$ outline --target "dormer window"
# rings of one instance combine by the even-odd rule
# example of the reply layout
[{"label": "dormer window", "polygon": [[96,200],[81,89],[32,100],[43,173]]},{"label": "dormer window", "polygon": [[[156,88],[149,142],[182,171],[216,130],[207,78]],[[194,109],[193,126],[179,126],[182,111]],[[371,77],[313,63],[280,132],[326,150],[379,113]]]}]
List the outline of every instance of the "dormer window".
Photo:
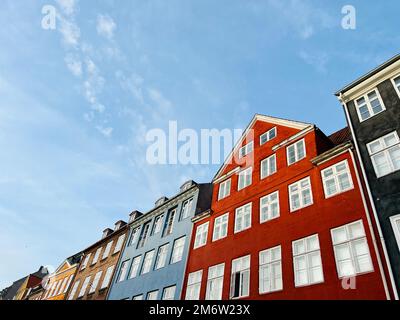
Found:
[{"label": "dormer window", "polygon": [[260,136],[260,145],[263,145],[273,139],[277,136],[277,128],[275,127]]},{"label": "dormer window", "polygon": [[356,107],[360,122],[362,122],[386,110],[382,100],[377,89],[375,89],[361,97],[355,101]]},{"label": "dormer window", "polygon": [[254,148],[254,144],[253,141],[249,143],[243,147],[239,150],[239,158],[243,158],[244,157],[252,152],[253,152]]}]

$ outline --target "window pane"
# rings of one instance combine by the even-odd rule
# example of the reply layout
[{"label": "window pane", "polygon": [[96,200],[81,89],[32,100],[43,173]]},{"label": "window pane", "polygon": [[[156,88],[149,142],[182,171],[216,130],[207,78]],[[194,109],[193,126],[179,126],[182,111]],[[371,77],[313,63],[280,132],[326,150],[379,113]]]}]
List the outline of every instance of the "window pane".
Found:
[{"label": "window pane", "polygon": [[390,165],[387,158],[386,157],[384,152],[382,152],[372,157],[374,163],[376,168],[378,177],[381,177],[390,173],[391,171]]},{"label": "window pane", "polygon": [[397,146],[389,150],[389,154],[393,164],[394,168],[394,170],[400,170],[400,146]]}]

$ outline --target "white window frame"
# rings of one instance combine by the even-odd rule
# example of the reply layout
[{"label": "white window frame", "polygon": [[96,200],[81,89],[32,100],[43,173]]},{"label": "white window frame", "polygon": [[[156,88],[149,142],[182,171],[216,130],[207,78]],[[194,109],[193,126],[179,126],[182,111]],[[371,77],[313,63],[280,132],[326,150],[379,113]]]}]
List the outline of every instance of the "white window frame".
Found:
[{"label": "white window frame", "polygon": [[[373,263],[363,222],[364,221],[360,220],[355,222],[335,228],[331,230],[331,237],[333,245],[336,267],[338,275],[340,279],[359,275],[369,273],[374,271]],[[337,248],[342,246],[347,244],[350,254],[350,260],[354,269],[354,273],[345,275],[340,273],[339,260],[337,252]],[[365,246],[366,246],[368,258],[369,258],[370,268],[369,270],[362,271],[358,271],[358,261],[357,256],[354,249],[354,243],[363,241]],[[356,237],[351,236],[350,227],[357,224],[361,225],[362,234]],[[346,235],[346,240],[336,241],[334,236],[335,231],[339,230],[344,228]]]},{"label": "white window frame", "polygon": [[[246,256],[240,257],[233,260],[232,261],[231,277],[230,298],[235,300],[245,298],[250,296],[251,272],[251,254]],[[239,274],[240,283],[239,286],[239,296],[234,296],[235,286],[235,280],[234,276]],[[249,284],[245,290],[247,294],[243,292],[244,287],[242,282],[245,274],[247,274],[248,280],[247,284]],[[234,267],[236,264],[240,266],[236,271]]]},{"label": "white window frame", "polygon": [[[252,184],[252,179],[253,169],[254,168],[251,167],[247,168],[238,173],[238,191],[240,191],[248,187]],[[247,184],[246,185],[247,181],[246,176],[250,176],[250,182]],[[245,179],[244,180],[243,186],[241,186],[241,179]],[[247,173],[250,172],[250,174]]]},{"label": "white window frame", "polygon": [[[239,149],[239,159],[246,157],[248,155],[254,151],[254,141],[251,141],[244,146]],[[244,150],[244,154],[242,154],[242,150]]]},{"label": "white window frame", "polygon": [[[132,300],[137,301],[142,301],[144,297],[144,295],[142,294],[141,294],[134,296],[132,299]],[[126,300],[128,299],[123,299]]]},{"label": "white window frame", "polygon": [[161,232],[163,228],[164,223],[163,218],[164,218],[164,214],[161,214],[156,217],[155,216],[154,222],[153,233],[151,234],[155,235]]},{"label": "white window frame", "polygon": [[158,300],[159,290],[154,290],[147,293],[147,295],[146,300],[150,301],[154,301]]},{"label": "white window frame", "polygon": [[231,185],[232,179],[230,178],[224,181],[219,184],[218,199],[219,200],[225,199],[226,198],[230,196],[231,189]]},{"label": "white window frame", "polygon": [[[277,173],[277,158],[275,153],[267,158],[261,161],[260,168],[260,176],[261,180],[273,175],[273,174]],[[271,161],[273,161],[274,165],[274,170],[271,170]],[[267,167],[266,173],[265,174],[263,168],[264,166],[265,164]]]},{"label": "white window frame", "polygon": [[81,267],[80,271],[83,271],[87,266],[89,262],[90,256],[91,258],[91,253],[87,254],[89,255],[86,255],[85,259],[84,259],[82,264]]},{"label": "white window frame", "polygon": [[[283,284],[282,261],[282,250],[280,245],[275,247],[264,250],[259,253],[259,294],[266,294],[281,291],[283,290]],[[280,286],[275,288],[272,287],[272,283],[271,279],[275,276],[275,280],[278,278],[274,274],[274,267],[279,265],[280,275]],[[267,269],[268,276],[270,280],[270,284],[267,289],[263,280],[262,273],[264,269]],[[279,250],[279,257],[275,258],[271,257]],[[267,257],[265,262],[263,262],[263,255],[266,255]]]},{"label": "white window frame", "polygon": [[140,234],[140,230],[141,228],[139,227],[137,227],[132,230],[131,237],[129,241],[129,245],[127,246],[132,246],[136,244],[138,242]]},{"label": "white window frame", "polygon": [[400,86],[399,84],[399,88],[397,85],[396,87],[395,79],[399,78],[400,81],[400,74],[399,74],[395,76],[391,79],[391,80],[396,92],[397,92],[397,93],[400,99]]},{"label": "white window frame", "polygon": [[126,280],[129,268],[129,264],[130,260],[126,260],[122,262],[121,265],[118,276],[117,282],[122,282]]},{"label": "white window frame", "polygon": [[[250,202],[240,207],[235,210],[235,219],[234,234],[239,233],[249,229],[252,227],[252,202]],[[244,225],[245,219],[245,215],[246,211],[244,210],[248,207],[250,207],[250,211],[249,215],[250,217],[249,221],[249,225],[245,227],[245,223]],[[239,230],[238,223],[238,219],[241,218],[242,220],[242,226]],[[244,213],[239,212],[241,209],[243,212]]]},{"label": "white window frame", "polygon": [[91,279],[91,276],[87,276],[85,279],[81,288],[78,295],[78,298],[81,298],[86,294],[87,288]]},{"label": "white window frame", "polygon": [[74,284],[68,298],[68,300],[73,300],[78,288],[80,284],[80,280],[77,280]]},{"label": "white window frame", "polygon": [[390,217],[391,222],[394,233],[397,243],[399,251],[400,251],[400,231],[398,226],[397,225],[400,221],[400,214],[395,216]]},{"label": "white window frame", "polygon": [[[354,189],[354,186],[350,168],[348,164],[348,160],[344,160],[329,167],[321,171],[321,176],[323,184],[325,197],[326,199],[334,197],[342,193],[344,193]],[[349,182],[349,187],[342,190],[339,181],[339,176],[343,175],[347,174]],[[327,181],[334,179],[335,184],[336,192],[329,195],[328,192],[327,185]],[[339,173],[337,171],[337,167],[345,163],[346,170]],[[328,170],[333,170],[333,175],[328,177],[325,177],[325,172],[330,171]]]},{"label": "white window frame", "polygon": [[209,226],[209,222],[207,222],[198,226],[197,225],[196,231],[194,245],[194,249],[196,249],[205,246],[207,243]]},{"label": "white window frame", "polygon": [[[277,136],[277,127],[275,127],[264,133],[265,134],[260,135],[260,146],[261,146],[276,138]],[[264,142],[262,141],[264,136],[267,136],[267,140]],[[274,132],[274,136],[272,137],[271,138],[271,133]]]},{"label": "white window frame", "polygon": [[119,252],[120,250],[121,252],[122,246],[123,246],[126,235],[127,234],[122,234],[124,235],[120,235],[118,239],[115,247],[113,253],[113,255]]},{"label": "white window frame", "polygon": [[176,285],[172,285],[174,286],[170,286],[163,289],[162,300],[173,300],[175,299],[176,289]]},{"label": "white window frame", "polygon": [[[306,177],[290,185],[289,186],[289,196],[290,208],[290,212],[295,212],[307,207],[311,206],[314,204],[313,197],[313,193],[312,189],[311,178],[310,177]],[[302,194],[306,189],[301,187],[301,183],[307,180],[308,180],[309,184],[311,202],[308,204],[304,204]],[[292,200],[292,196],[293,194],[291,190],[291,187],[295,186],[296,184],[298,188],[297,194],[298,192],[299,194],[300,207],[298,208],[293,208]]]},{"label": "white window frame", "polygon": [[152,269],[153,261],[155,253],[155,252],[154,248],[153,250],[146,252],[144,256],[142,269],[141,271],[141,275],[143,275],[149,273]]},{"label": "white window frame", "polygon": [[92,283],[91,283],[88,294],[92,294],[96,292],[98,285],[100,281],[100,279],[102,275],[103,271],[98,271],[100,272],[97,272],[94,278]]},{"label": "white window frame", "polygon": [[194,200],[195,199],[191,198],[183,202],[181,212],[181,220],[183,220],[189,218],[192,212],[192,211]]},{"label": "white window frame", "polygon": [[168,243],[159,247],[158,249],[155,266],[155,270],[158,270],[164,267],[166,267],[165,266],[167,262],[167,258],[169,246],[169,243]]},{"label": "white window frame", "polygon": [[[212,241],[214,242],[222,239],[227,237],[228,232],[229,220],[229,213],[227,213],[215,218],[214,222],[213,235]],[[226,221],[223,220],[227,219],[226,220]]]},{"label": "white window frame", "polygon": [[194,300],[196,301],[200,299],[200,295],[201,287],[202,280],[203,270],[198,270],[200,271],[193,272],[188,275],[187,286],[186,291],[185,300]]},{"label": "white window frame", "polygon": [[[384,104],[379,91],[378,88],[374,88],[363,95],[358,97],[359,98],[354,99],[354,104],[360,123],[364,122],[385,111],[386,111],[386,109],[385,104]],[[383,110],[377,113],[373,113],[373,109],[370,100],[368,96],[369,95],[374,92],[375,92]],[[368,109],[370,115],[371,116],[363,120],[361,116],[360,109],[360,108],[357,102],[357,101],[361,99],[363,98],[365,99],[365,103]]]},{"label": "white window frame", "polygon": [[98,261],[102,250],[102,247],[101,247],[96,250],[96,251],[93,259],[91,265],[95,265]]},{"label": "white window frame", "polygon": [[[178,263],[178,262],[182,261],[184,251],[186,243],[186,236],[179,238],[174,241],[173,247],[172,251],[170,264]],[[178,246],[178,242],[180,242],[180,246]]]},{"label": "white window frame", "polygon": [[[304,138],[288,146],[286,149],[287,162],[288,166],[290,166],[306,158],[307,156],[307,149],[305,141],[305,138]],[[289,150],[292,146],[293,147],[295,152],[295,159],[291,164],[289,154]],[[301,144],[302,142],[304,150],[304,155],[301,157],[299,157],[299,144]]]},{"label": "white window frame", "polygon": [[[378,179],[393,173],[399,171],[399,169],[395,169],[393,161],[388,151],[397,147],[400,147],[400,139],[397,130],[396,130],[375,140],[367,144],[367,147],[371,161],[373,165],[376,175]],[[389,165],[391,170],[390,172],[383,175],[380,175],[378,172],[376,163],[374,159],[375,156],[382,153],[384,154],[387,161]],[[385,142],[385,138],[394,134],[395,137],[397,141],[397,143],[388,147],[387,147]],[[373,152],[371,149],[371,145],[378,142],[385,147],[380,150],[381,151]]]},{"label": "white window frame", "polygon": [[[206,300],[222,300],[224,282],[225,264],[226,263],[223,263],[209,267],[208,272],[207,282],[206,293]],[[216,292],[215,292],[216,287],[220,291]]]},{"label": "white window frame", "polygon": [[107,245],[103,253],[101,261],[102,260],[106,260],[104,259],[108,258],[109,254],[110,254],[113,243],[113,240],[111,240]]},{"label": "white window frame", "polygon": [[[260,222],[261,224],[270,221],[274,220],[280,217],[280,204],[279,191],[275,191],[275,192],[269,194],[265,196],[260,198],[260,204],[259,208],[260,212]],[[277,216],[273,217],[272,214],[271,206],[276,203],[277,205],[277,209],[278,211]],[[268,213],[268,217],[264,220],[263,213],[263,208],[267,208]],[[272,196],[276,196],[276,200],[271,201]],[[263,203],[263,199],[264,200],[266,199],[268,200],[266,204]]]},{"label": "white window frame", "polygon": [[131,279],[135,278],[139,276],[140,266],[142,256],[140,255],[132,259],[132,262],[131,267],[129,273],[129,279]]},{"label": "white window frame", "polygon": [[115,267],[115,265],[111,265],[113,266],[108,267],[106,271],[105,276],[103,279],[100,289],[101,290],[102,290],[108,287],[111,281],[112,277]]}]

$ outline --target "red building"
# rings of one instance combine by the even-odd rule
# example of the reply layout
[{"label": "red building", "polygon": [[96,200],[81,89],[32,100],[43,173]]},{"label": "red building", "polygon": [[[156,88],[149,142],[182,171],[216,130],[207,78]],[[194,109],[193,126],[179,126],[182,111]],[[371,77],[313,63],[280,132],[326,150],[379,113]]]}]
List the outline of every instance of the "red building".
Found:
[{"label": "red building", "polygon": [[213,180],[214,190],[211,210],[195,218],[192,241],[182,295],[182,299],[362,299],[389,299],[390,295],[384,268],[376,246],[369,208],[362,190],[348,131],[343,130],[327,138],[315,125],[264,116],[256,115],[232,152]]}]

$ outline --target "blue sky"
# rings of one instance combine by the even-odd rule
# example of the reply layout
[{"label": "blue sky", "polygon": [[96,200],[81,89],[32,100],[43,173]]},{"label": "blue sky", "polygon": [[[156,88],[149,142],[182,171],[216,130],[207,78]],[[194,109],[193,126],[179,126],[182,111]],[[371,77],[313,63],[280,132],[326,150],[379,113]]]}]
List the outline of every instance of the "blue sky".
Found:
[{"label": "blue sky", "polygon": [[[400,5],[396,0],[377,2],[372,5],[364,1],[350,1],[357,11],[357,30],[344,30],[341,26],[341,9],[348,1],[209,0],[195,1],[170,0],[126,1],[104,0],[100,1],[66,0],[25,1],[1,0],[0,5],[0,173],[0,288],[44,265],[57,266],[65,258],[79,251],[100,238],[102,230],[120,219],[125,219],[133,209],[148,211],[158,197],[174,195],[182,182],[191,178],[199,182],[209,182],[219,166],[193,165],[150,166],[146,163],[145,154],[147,146],[144,138],[147,131],[154,128],[167,128],[169,120],[177,120],[180,129],[223,128],[243,128],[258,113],[314,123],[328,134],[343,127],[345,122],[341,107],[332,92],[399,52],[398,14]],[[41,29],[42,9],[44,5],[55,5],[59,17],[56,30]]]}]

